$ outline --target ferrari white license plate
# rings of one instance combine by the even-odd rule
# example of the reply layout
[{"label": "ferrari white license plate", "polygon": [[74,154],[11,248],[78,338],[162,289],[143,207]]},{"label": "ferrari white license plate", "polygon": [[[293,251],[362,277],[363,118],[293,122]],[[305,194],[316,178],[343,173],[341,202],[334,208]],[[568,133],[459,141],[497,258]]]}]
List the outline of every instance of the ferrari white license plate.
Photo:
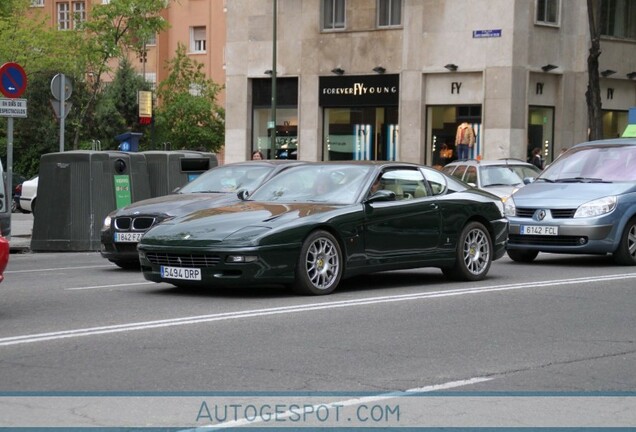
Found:
[{"label": "ferrari white license plate", "polygon": [[201,280],[201,270],[198,268],[184,268],[180,267],[160,266],[161,273],[161,277],[165,279],[193,280]]},{"label": "ferrari white license plate", "polygon": [[117,243],[138,243],[143,235],[145,233],[127,232],[116,232],[114,235],[114,241]]},{"label": "ferrari white license plate", "polygon": [[525,225],[521,225],[520,230],[521,235],[531,235],[554,236],[558,236],[558,226],[547,226]]}]

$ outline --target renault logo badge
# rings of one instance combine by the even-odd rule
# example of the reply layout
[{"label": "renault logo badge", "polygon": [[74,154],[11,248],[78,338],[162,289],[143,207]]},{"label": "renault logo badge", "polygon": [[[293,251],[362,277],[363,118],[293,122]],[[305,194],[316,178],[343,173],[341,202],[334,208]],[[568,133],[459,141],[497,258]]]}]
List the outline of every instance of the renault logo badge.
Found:
[{"label": "renault logo badge", "polygon": [[537,213],[537,218],[539,221],[543,220],[546,216],[546,210],[542,209]]}]

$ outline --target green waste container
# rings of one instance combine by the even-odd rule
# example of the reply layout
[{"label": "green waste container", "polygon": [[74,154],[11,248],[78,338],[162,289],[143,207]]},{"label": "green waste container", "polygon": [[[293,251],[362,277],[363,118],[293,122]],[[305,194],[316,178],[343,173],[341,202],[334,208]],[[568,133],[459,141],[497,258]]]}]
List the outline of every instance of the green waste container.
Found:
[{"label": "green waste container", "polygon": [[195,178],[202,173],[218,165],[218,161],[215,154],[206,152],[182,150],[180,151],[145,151],[140,153],[145,155],[148,169],[151,196],[154,197],[167,195],[173,192]]},{"label": "green waste container", "polygon": [[31,251],[96,251],[100,249],[100,230],[105,216],[119,206],[150,197],[150,186],[145,157],[137,153],[97,151],[70,151],[42,155],[40,162],[38,190],[38,210],[34,217]]}]

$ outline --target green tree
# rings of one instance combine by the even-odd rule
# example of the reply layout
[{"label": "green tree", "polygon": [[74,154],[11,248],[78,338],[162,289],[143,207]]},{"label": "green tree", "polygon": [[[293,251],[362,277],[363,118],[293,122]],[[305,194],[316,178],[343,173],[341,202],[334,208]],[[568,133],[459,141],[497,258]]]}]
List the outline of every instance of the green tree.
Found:
[{"label": "green tree", "polygon": [[157,91],[160,103],[156,111],[156,121],[159,138],[165,142],[170,142],[173,148],[200,149],[204,148],[208,151],[217,152],[223,147],[224,142],[225,114],[224,109],[217,104],[216,99],[223,87],[205,76],[202,64],[186,56],[186,47],[179,43],[174,58],[168,61],[167,69],[171,71],[168,77],[160,83]]},{"label": "green tree", "polygon": [[[150,90],[150,84],[137,74],[127,59],[122,59],[112,82],[105,86],[103,95],[96,104],[94,133],[101,141],[104,149],[115,146],[114,136],[136,128],[138,123],[138,90]],[[106,143],[113,142],[113,146]]]},{"label": "green tree", "polygon": [[131,52],[138,52],[142,50],[146,41],[150,36],[158,33],[168,27],[168,23],[160,16],[160,12],[168,5],[169,0],[112,0],[109,4],[95,4],[90,19],[83,24],[82,33],[83,37],[80,50],[78,55],[84,67],[85,76],[89,75],[88,86],[88,98],[82,102],[79,115],[79,122],[73,142],[73,148],[77,148],[80,140],[82,130],[85,125],[91,125],[91,117],[97,100],[103,89],[102,80],[105,73],[109,72],[112,60],[125,58]]}]

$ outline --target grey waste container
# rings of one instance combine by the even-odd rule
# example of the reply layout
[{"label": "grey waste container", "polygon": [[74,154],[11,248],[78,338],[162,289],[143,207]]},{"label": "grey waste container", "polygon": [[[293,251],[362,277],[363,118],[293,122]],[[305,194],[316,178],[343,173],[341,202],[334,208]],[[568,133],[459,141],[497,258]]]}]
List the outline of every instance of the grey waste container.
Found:
[{"label": "grey waste container", "polygon": [[34,220],[31,247],[32,251],[95,251],[100,249],[100,230],[105,216],[119,205],[148,198],[150,194],[149,178],[145,158],[138,154],[121,152],[83,151],[70,151],[42,155],[40,162],[38,190],[38,207]]},{"label": "grey waste container", "polygon": [[182,150],[180,151],[145,151],[140,153],[145,155],[148,169],[150,185],[150,193],[152,197],[163,196],[171,193],[177,188],[181,187],[202,173],[218,165],[218,162],[215,154],[206,152]]}]

